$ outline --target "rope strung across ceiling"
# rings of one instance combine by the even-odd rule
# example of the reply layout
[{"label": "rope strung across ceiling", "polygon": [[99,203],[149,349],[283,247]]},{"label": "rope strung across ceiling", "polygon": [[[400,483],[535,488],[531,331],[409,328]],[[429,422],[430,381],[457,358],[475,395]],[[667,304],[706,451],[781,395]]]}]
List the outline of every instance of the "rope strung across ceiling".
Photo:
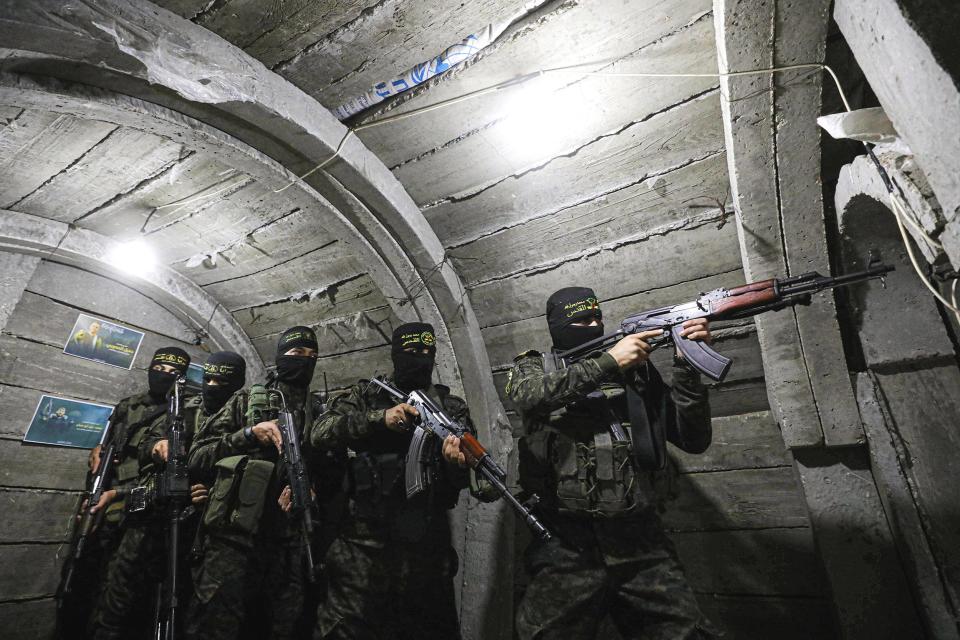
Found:
[{"label": "rope strung across ceiling", "polygon": [[[332,155],[273,192],[280,193],[327,166],[339,157],[348,140],[361,131],[420,116],[493,93],[519,86],[544,75],[557,74],[622,78],[724,78],[774,74],[802,70],[818,70],[827,72],[835,85],[846,111],[853,111],[837,75],[830,66],[820,63],[809,63],[730,72],[694,73],[582,71],[586,67],[595,67],[609,64],[614,59],[604,59],[560,67],[543,69],[511,78],[470,92],[402,113],[372,120],[347,129]],[[913,267],[924,284],[939,301],[960,319],[960,312],[956,300],[956,282],[952,288],[951,300],[947,300],[929,281],[924,274],[912,248],[904,225],[916,226],[907,214],[905,205],[885,170],[873,154],[869,146],[863,143],[889,191],[891,207]],[[185,200],[156,207],[154,211],[173,206],[178,208],[213,197],[238,186],[232,183],[223,188]],[[923,235],[934,247],[940,244]]]}]

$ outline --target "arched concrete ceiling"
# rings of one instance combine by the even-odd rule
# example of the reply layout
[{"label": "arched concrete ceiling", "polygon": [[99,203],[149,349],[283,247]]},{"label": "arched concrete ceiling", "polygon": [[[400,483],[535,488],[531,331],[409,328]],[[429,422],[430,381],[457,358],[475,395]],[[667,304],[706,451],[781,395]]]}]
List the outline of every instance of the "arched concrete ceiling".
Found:
[{"label": "arched concrete ceiling", "polygon": [[[142,235],[167,265],[224,307],[269,364],[277,331],[298,322],[322,327],[323,369],[334,388],[384,367],[389,329],[399,321],[424,317],[445,333],[441,380],[464,388],[482,435],[505,457],[511,441],[498,393],[511,358],[521,349],[546,346],[542,307],[549,290],[572,283],[595,286],[610,316],[687,297],[743,278],[736,231],[732,225],[718,81],[706,77],[640,81],[576,75],[547,75],[528,85],[361,132],[347,139],[335,160],[299,183],[293,179],[331,157],[348,131],[326,110],[433,55],[524,3],[514,0],[466,3],[383,0],[260,2],[256,0],[45,0],[0,2],[0,207],[117,241]],[[605,58],[608,71],[712,72],[717,68],[711,0],[553,0],[507,32],[472,62],[348,124],[420,107],[540,68]],[[509,592],[481,592],[493,567],[477,552],[465,555],[465,597],[487,603],[462,614],[467,637],[496,637],[482,611],[509,605]],[[750,326],[729,333],[738,364],[729,382],[762,389],[759,348]],[[463,544],[480,548],[505,544],[500,521],[472,510]]]},{"label": "arched concrete ceiling", "polygon": [[[398,183],[352,138],[332,165],[278,194],[293,172],[303,172],[331,155],[346,131],[282,79],[288,80],[328,108],[445,47],[516,6],[516,2],[433,3],[393,0],[270,5],[242,0],[199,2],[157,2],[196,25],[141,2],[13,3],[8,13],[2,94],[7,169],[0,171],[2,206],[79,225],[119,239],[143,232],[167,264],[192,279],[232,312],[265,354],[279,326],[292,321],[331,323],[329,355],[360,350],[376,362],[390,324],[399,317],[440,317],[474,349],[486,345],[494,367],[504,367],[516,349],[544,343],[538,320],[547,288],[575,282],[593,283],[605,300],[700,280],[740,271],[733,225],[725,225],[727,184],[717,82],[706,77],[644,82],[586,76],[548,75],[537,84],[361,132],[360,138],[391,170]],[[362,119],[418,107],[538,68],[608,58],[607,70],[712,71],[716,57],[710,0],[598,2],[552,2],[508,31],[473,63]],[[251,65],[239,51],[194,25],[219,34],[279,74]],[[525,104],[535,94],[532,120]],[[538,118],[552,126],[538,132]]]}]

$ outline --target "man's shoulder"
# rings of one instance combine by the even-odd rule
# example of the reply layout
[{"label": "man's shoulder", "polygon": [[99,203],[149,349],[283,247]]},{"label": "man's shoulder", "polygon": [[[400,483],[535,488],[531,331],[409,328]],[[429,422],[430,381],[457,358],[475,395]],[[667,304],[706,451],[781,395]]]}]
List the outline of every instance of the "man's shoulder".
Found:
[{"label": "man's shoulder", "polygon": [[543,353],[535,349],[531,349],[520,353],[513,358],[514,363],[518,364],[534,360],[538,360],[542,362],[543,358]]},{"label": "man's shoulder", "polygon": [[126,397],[122,399],[117,403],[116,408],[118,409],[128,410],[132,407],[143,405],[148,405],[157,404],[152,398],[148,391],[144,391]]},{"label": "man's shoulder", "polygon": [[441,399],[446,409],[451,410],[466,408],[467,404],[465,399],[455,394],[451,393],[450,387],[438,383],[433,385],[437,396]]}]

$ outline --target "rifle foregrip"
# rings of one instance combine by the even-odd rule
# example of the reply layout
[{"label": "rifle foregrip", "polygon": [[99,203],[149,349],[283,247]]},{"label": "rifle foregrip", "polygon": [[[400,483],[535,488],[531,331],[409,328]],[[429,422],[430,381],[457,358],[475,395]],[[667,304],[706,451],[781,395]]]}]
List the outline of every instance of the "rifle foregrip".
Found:
[{"label": "rifle foregrip", "polygon": [[735,292],[761,283],[755,283],[729,291],[728,297],[722,298],[712,303],[712,311],[715,316],[721,316],[727,313],[744,310],[756,306],[767,304],[777,300],[778,296],[771,279],[769,288],[755,289],[749,289],[742,293]]},{"label": "rifle foregrip", "polygon": [[461,438],[460,447],[468,454],[478,461],[488,453],[478,440],[471,433],[465,433]]},{"label": "rifle foregrip", "polygon": [[738,287],[728,290],[728,294],[731,296],[737,296],[752,292],[761,291],[774,288],[775,284],[775,278],[762,281],[748,283]]}]

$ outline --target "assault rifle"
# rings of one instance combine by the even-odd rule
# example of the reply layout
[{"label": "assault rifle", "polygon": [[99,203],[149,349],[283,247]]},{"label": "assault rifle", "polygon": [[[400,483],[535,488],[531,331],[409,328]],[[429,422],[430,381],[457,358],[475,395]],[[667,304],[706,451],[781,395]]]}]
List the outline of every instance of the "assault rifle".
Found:
[{"label": "assault rifle", "polygon": [[407,497],[412,497],[424,490],[436,480],[436,448],[449,434],[458,437],[468,463],[476,473],[488,481],[523,519],[536,536],[544,540],[550,539],[551,534],[526,505],[520,502],[505,485],[506,473],[493,459],[472,433],[459,423],[453,420],[424,393],[416,390],[406,394],[383,380],[374,377],[371,381],[397,399],[414,407],[419,412],[419,419],[415,425],[406,458],[405,480]]},{"label": "assault rifle", "polygon": [[92,477],[91,487],[84,507],[82,502],[80,508],[82,514],[77,514],[80,518],[73,552],[68,559],[64,577],[59,589],[58,600],[71,594],[74,575],[79,562],[83,557],[87,542],[96,526],[101,522],[106,509],[102,509],[96,513],[91,512],[101,499],[109,481],[116,451],[116,445],[113,438],[114,424],[112,418],[106,426],[102,435],[100,443],[101,450],[97,468]]},{"label": "assault rifle", "polygon": [[[308,580],[315,582],[315,567],[311,545],[314,533],[312,513],[313,500],[311,490],[311,483],[303,459],[294,416],[288,407],[284,394],[278,388],[274,387],[269,390],[280,398],[280,406],[276,419],[282,442],[281,458],[285,466],[291,501],[290,514],[300,520],[304,537],[304,546]],[[311,400],[308,394],[307,402]]]},{"label": "assault rifle", "polygon": [[167,444],[167,460],[162,470],[154,474],[146,485],[135,487],[131,492],[128,509],[132,512],[141,512],[153,507],[162,508],[167,525],[166,574],[161,589],[154,636],[158,639],[175,640],[177,628],[179,556],[180,523],[185,510],[191,501],[191,494],[187,463],[187,445],[183,414],[183,390],[186,383],[185,377],[181,376],[175,382],[168,399],[166,440]]},{"label": "assault rifle", "polygon": [[607,349],[627,335],[661,328],[663,335],[646,340],[654,348],[673,343],[689,364],[714,381],[723,381],[733,363],[701,341],[692,341],[681,336],[682,324],[691,319],[704,318],[710,321],[741,319],[798,305],[809,305],[813,293],[876,278],[882,279],[895,268],[872,259],[866,270],[834,277],[812,272],[792,277],[770,279],[752,283],[730,289],[720,288],[702,294],[693,301],[646,311],[629,316],[622,321],[619,329],[584,343],[570,350],[552,354],[557,368],[564,367],[580,360],[594,352]]}]

